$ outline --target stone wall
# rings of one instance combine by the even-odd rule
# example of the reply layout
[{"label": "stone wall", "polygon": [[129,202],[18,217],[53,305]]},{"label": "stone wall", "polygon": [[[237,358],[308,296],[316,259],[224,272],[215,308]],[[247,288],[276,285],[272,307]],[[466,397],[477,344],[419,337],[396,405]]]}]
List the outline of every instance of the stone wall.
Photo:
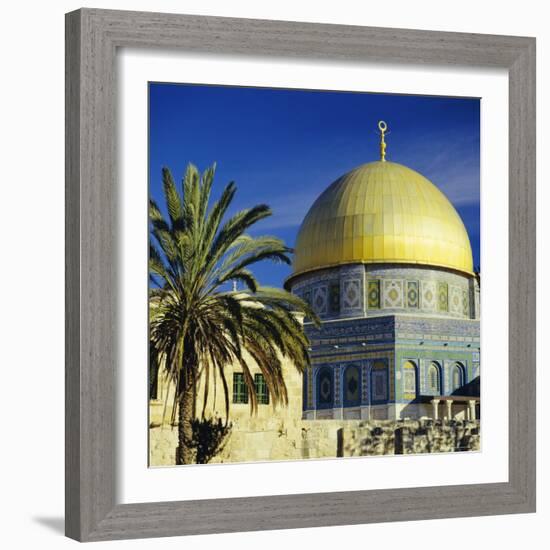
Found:
[{"label": "stone wall", "polygon": [[342,448],[340,456],[368,456],[390,454],[415,454],[464,451],[480,451],[480,438],[479,421],[434,421],[430,419],[419,420],[362,422],[351,428],[343,427],[340,437]]},{"label": "stone wall", "polygon": [[[433,421],[429,419],[420,420],[374,421],[317,420],[313,421],[272,419],[268,420],[251,417],[234,421],[233,428],[221,453],[212,459],[212,463],[261,461],[360,456],[466,451],[480,450],[479,421]],[[177,427],[163,426],[150,428],[151,466],[165,466],[174,465],[177,442]]]},{"label": "stone wall", "polygon": [[[358,421],[349,422],[326,420],[313,421],[291,420],[283,421],[277,418],[268,420],[251,417],[247,419],[238,419],[233,421],[231,431],[221,452],[209,462],[214,463],[267,461],[274,460],[296,460],[308,458],[325,458],[338,456],[338,438],[344,425],[349,424],[349,428]],[[166,425],[150,428],[150,466],[160,466],[173,465],[175,461],[175,449],[177,445],[177,426],[173,427]]]}]

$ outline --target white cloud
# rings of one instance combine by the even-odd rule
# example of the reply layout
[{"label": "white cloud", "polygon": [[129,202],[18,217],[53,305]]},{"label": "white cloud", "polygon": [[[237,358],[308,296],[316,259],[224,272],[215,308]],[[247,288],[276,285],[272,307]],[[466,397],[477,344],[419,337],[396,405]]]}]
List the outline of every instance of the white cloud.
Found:
[{"label": "white cloud", "polygon": [[322,191],[322,189],[309,189],[291,195],[289,194],[270,199],[266,201],[273,211],[273,215],[259,223],[258,227],[264,229],[276,229],[299,226],[302,222],[309,209],[317,197]]}]

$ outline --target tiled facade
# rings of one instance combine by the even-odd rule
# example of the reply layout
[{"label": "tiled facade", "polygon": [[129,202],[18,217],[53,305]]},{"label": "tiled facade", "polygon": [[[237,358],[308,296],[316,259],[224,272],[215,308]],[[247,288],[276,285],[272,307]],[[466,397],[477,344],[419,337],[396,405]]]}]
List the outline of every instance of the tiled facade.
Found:
[{"label": "tiled facade", "polygon": [[323,269],[294,278],[288,284],[292,292],[307,300],[322,320],[343,319],[354,317],[370,317],[394,313],[411,313],[463,319],[479,319],[479,285],[476,278],[447,270],[418,266],[410,267],[394,264],[384,266],[360,265],[345,265],[328,269]]},{"label": "tiled facade", "polygon": [[450,271],[419,267],[354,265],[322,270],[302,276],[293,282],[292,291],[308,300],[323,321],[320,330],[306,321],[306,330],[311,342],[312,367],[304,374],[304,419],[366,419],[379,420],[431,416],[432,410],[427,398],[456,394],[480,375],[479,310],[479,285],[475,279]]}]

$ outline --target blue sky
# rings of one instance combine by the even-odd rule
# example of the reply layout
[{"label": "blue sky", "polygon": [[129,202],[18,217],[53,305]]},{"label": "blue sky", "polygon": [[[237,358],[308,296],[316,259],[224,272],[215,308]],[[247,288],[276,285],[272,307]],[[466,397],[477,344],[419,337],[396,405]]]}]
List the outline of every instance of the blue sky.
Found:
[{"label": "blue sky", "polygon": [[[480,214],[480,105],[478,99],[361,93],[149,83],[149,170],[150,194],[160,205],[164,204],[161,179],[161,167],[168,166],[179,183],[189,161],[194,163],[201,171],[216,161],[217,169],[213,192],[215,199],[229,181],[235,181],[237,190],[232,212],[260,203],[268,203],[274,215],[258,224],[253,234],[272,234],[283,238],[289,246],[293,246],[301,222],[314,200],[332,181],[356,166],[379,158],[377,122],[382,119],[388,123],[390,132],[387,136],[387,159],[404,164],[426,176],[444,192],[461,215],[470,236],[475,266],[479,266]],[[291,271],[290,266],[263,263],[253,268],[262,285],[280,286]]]}]

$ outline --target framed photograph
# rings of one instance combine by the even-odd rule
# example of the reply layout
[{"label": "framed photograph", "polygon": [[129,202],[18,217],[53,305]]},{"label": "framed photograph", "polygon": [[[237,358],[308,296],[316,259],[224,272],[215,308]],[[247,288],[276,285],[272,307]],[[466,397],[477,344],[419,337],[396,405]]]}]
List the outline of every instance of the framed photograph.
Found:
[{"label": "framed photograph", "polygon": [[535,39],[528,38],[86,9],[67,14],[66,261],[66,535],[86,541],[535,512]]}]

